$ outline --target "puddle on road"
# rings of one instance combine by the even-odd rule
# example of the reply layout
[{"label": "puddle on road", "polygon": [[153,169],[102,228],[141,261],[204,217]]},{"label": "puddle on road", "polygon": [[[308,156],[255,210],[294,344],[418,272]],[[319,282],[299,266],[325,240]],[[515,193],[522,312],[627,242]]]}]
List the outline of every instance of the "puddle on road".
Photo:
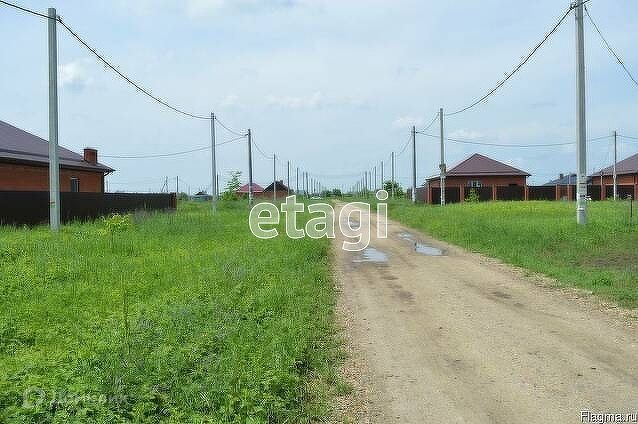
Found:
[{"label": "puddle on road", "polygon": [[423,243],[415,241],[415,237],[410,233],[406,232],[402,232],[398,234],[401,239],[412,242],[414,246],[414,250],[418,253],[430,256],[444,256],[443,250],[439,249]]},{"label": "puddle on road", "polygon": [[418,253],[424,254],[430,256],[443,256],[443,251],[440,249],[421,243],[416,242],[418,243],[415,243],[415,251]]},{"label": "puddle on road", "polygon": [[368,262],[381,263],[388,263],[388,256],[383,252],[372,247],[368,247],[361,252],[361,257],[353,259],[353,262],[358,263]]}]

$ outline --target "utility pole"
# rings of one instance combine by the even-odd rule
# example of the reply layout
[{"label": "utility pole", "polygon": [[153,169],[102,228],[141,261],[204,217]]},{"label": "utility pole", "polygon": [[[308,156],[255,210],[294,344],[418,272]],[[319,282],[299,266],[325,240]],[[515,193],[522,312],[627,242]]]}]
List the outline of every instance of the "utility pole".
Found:
[{"label": "utility pole", "polygon": [[613,199],[617,201],[617,131],[615,130],[613,131],[614,147],[614,154],[613,175]]},{"label": "utility pole", "polygon": [[295,195],[298,196],[299,194],[299,167],[297,167],[296,170],[296,186]]},{"label": "utility pole", "polygon": [[249,208],[253,203],[253,186],[252,163],[252,133],[250,127],[247,132],[248,136],[248,165],[249,179],[248,194]]},{"label": "utility pole", "polygon": [[287,196],[291,195],[290,194],[290,162],[288,159],[287,164]]},{"label": "utility pole", "polygon": [[374,171],[374,178],[373,189],[376,193],[377,187],[377,166],[375,165],[373,169]]},{"label": "utility pole", "polygon": [[58,232],[60,224],[60,201],[59,178],[58,137],[58,99],[57,86],[58,82],[57,69],[57,14],[55,8],[48,8],[48,48],[49,70],[49,159],[49,193],[50,215],[50,227],[53,232]]},{"label": "utility pole", "polygon": [[440,203],[442,207],[446,204],[445,193],[446,165],[445,163],[444,140],[444,124],[443,120],[444,116],[442,107],[439,111],[440,129],[440,191]]},{"label": "utility pole", "polygon": [[215,119],[215,115],[211,111],[210,121],[211,119],[211,146],[212,180],[212,209],[214,213],[216,211],[217,199],[217,184],[216,160],[216,147]]},{"label": "utility pole", "polygon": [[587,189],[586,146],[586,130],[585,89],[585,70],[584,47],[584,25],[583,2],[578,0],[575,9],[576,37],[577,72],[576,71],[577,81],[577,175],[577,223],[583,225],[587,223],[586,202]]},{"label": "utility pole", "polygon": [[391,191],[391,195],[393,199],[395,195],[395,159],[394,152],[392,152],[391,155],[391,184],[392,182]]},{"label": "utility pole", "polygon": [[380,177],[381,187],[379,188],[383,189],[384,187],[384,163],[385,162],[381,161],[380,173]]},{"label": "utility pole", "polygon": [[179,176],[177,176],[176,179],[176,192],[179,196]]},{"label": "utility pole", "polygon": [[273,154],[273,201],[276,202],[276,187],[277,183],[276,176],[276,154]]},{"label": "utility pole", "polygon": [[412,203],[416,203],[416,127],[412,124]]},{"label": "utility pole", "polygon": [[308,178],[308,173],[306,170],[305,175],[305,193],[306,197],[309,197],[309,193]]}]

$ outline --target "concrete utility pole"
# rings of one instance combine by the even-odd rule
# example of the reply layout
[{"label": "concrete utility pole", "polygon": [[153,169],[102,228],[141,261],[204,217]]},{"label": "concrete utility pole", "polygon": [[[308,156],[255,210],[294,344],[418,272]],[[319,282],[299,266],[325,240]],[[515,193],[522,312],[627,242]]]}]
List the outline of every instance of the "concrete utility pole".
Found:
[{"label": "concrete utility pole", "polygon": [[582,1],[578,0],[575,9],[576,37],[576,45],[577,67],[576,73],[577,87],[577,190],[577,223],[583,225],[587,223],[586,202],[587,188],[586,147],[587,149],[586,138],[585,80],[584,38],[584,24],[583,5]]},{"label": "concrete utility pole", "polygon": [[248,165],[249,179],[248,194],[249,208],[253,203],[253,186],[252,163],[252,134],[251,129],[248,129],[247,136],[248,142]]},{"label": "concrete utility pole", "polygon": [[306,197],[309,197],[309,192],[308,177],[308,173],[306,170],[305,175],[305,191]]},{"label": "concrete utility pole", "polygon": [[276,154],[273,154],[273,201],[276,202],[276,187],[277,183],[276,176]]},{"label": "concrete utility pole", "polygon": [[373,169],[374,173],[374,178],[373,189],[376,193],[377,187],[377,166],[375,165]]},{"label": "concrete utility pole", "polygon": [[289,197],[290,193],[290,162],[288,159],[287,164],[287,194]]},{"label": "concrete utility pole", "polygon": [[295,194],[296,196],[299,195],[299,167],[297,167],[296,170],[296,187]]},{"label": "concrete utility pole", "polygon": [[384,163],[385,162],[381,161],[380,168],[380,173],[381,189],[384,189]]},{"label": "concrete utility pole", "polygon": [[393,199],[395,195],[395,176],[394,172],[395,162],[394,152],[392,152],[391,155],[391,184],[392,182],[391,191],[391,195]]},{"label": "concrete utility pole", "polygon": [[176,193],[179,194],[179,176],[177,176],[176,179]]},{"label": "concrete utility pole", "polygon": [[412,124],[412,203],[416,203],[416,127]]},{"label": "concrete utility pole", "polygon": [[215,115],[211,111],[210,121],[211,119],[211,152],[212,174],[212,209],[214,213],[216,211],[218,191],[217,190],[217,184],[216,159],[216,144],[215,121]]},{"label": "concrete utility pole", "polygon": [[50,227],[53,232],[58,232],[60,224],[60,201],[59,178],[58,139],[58,101],[57,86],[58,82],[57,71],[57,14],[55,8],[48,8],[48,47],[49,69],[49,173],[49,189],[50,211]]},{"label": "concrete utility pole", "polygon": [[442,206],[446,204],[445,193],[445,188],[446,170],[444,146],[444,127],[443,118],[444,116],[442,107],[439,111],[440,129],[440,191],[440,203]]},{"label": "concrete utility pole", "polygon": [[615,130],[613,131],[614,147],[614,154],[613,175],[613,200],[617,200],[618,195],[617,194],[617,131]]}]

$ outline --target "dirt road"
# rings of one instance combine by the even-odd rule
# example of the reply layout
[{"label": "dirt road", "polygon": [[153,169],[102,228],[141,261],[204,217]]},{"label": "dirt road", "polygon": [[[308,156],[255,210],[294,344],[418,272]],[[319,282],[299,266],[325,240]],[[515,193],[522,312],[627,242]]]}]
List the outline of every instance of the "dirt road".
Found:
[{"label": "dirt road", "polygon": [[[387,239],[373,239],[368,250],[360,253],[342,251],[343,235],[336,238],[337,277],[341,291],[339,308],[354,357],[346,364],[345,375],[354,382],[359,405],[353,414],[355,422],[391,423],[580,423],[582,411],[624,413],[638,413],[638,332],[631,320],[595,307],[595,301],[579,299],[575,292],[547,287],[495,261],[438,242],[390,221]],[[432,256],[427,246],[442,249],[442,256]],[[415,251],[415,242],[419,246],[425,253]]]}]

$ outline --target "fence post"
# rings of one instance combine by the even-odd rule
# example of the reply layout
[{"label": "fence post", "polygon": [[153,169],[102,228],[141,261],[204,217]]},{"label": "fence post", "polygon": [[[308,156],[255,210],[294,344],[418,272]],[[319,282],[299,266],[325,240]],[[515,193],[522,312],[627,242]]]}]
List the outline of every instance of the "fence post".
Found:
[{"label": "fence post", "polygon": [[496,201],[497,199],[497,187],[496,185],[492,185],[492,201]]}]

